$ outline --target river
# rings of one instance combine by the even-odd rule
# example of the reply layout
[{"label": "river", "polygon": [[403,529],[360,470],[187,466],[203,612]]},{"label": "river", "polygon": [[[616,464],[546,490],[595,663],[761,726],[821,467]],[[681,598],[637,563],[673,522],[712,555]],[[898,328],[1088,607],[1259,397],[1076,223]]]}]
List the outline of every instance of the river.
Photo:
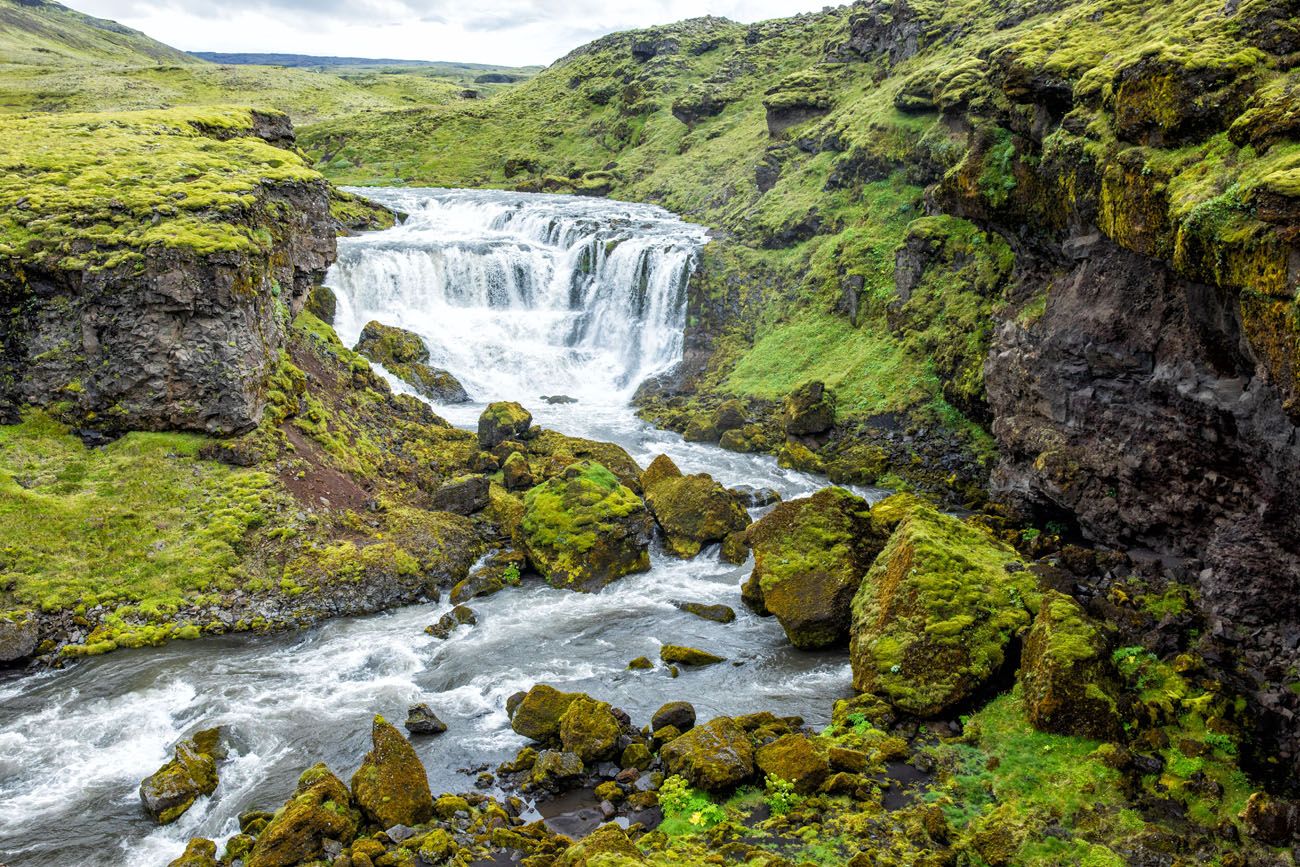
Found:
[{"label": "river", "polygon": [[[363,618],[335,620],[298,633],[214,638],[109,654],[60,670],[0,678],[0,861],[14,867],[85,865],[166,865],[193,835],[221,840],[237,832],[240,811],[278,808],[307,766],[323,760],[346,781],[366,753],[372,714],[403,720],[409,704],[425,700],[450,727],[445,735],[414,740],[435,792],[470,790],[479,771],[512,756],[525,742],[508,728],[505,698],[540,681],[588,693],[626,709],[639,726],[666,700],[691,700],[701,718],[766,709],[825,724],[833,699],[850,691],[847,654],[796,652],[774,620],[755,617],[740,602],[739,586],[751,568],[721,562],[714,547],[690,562],[670,558],[655,546],[650,572],[627,577],[592,596],[554,590],[537,580],[470,603],[480,622],[439,642],[423,632],[450,604],[417,605]],[[433,364],[455,373],[472,397],[470,403],[434,408],[454,424],[472,429],[486,401],[517,399],[533,412],[536,423],[568,434],[622,444],[642,466],[665,452],[686,472],[708,472],[724,484],[772,487],[788,498],[813,492],[826,480],[778,468],[771,457],[733,453],[655,429],[635,418],[628,401],[638,383],[681,359],[687,281],[707,233],[655,207],[593,199],[478,191],[370,189],[361,192],[410,215],[402,226],[340,242],[340,258],[326,281],[339,295],[338,332],[350,346],[370,318],[414,330],[430,344]],[[167,760],[177,739],[212,725],[226,726],[231,753],[217,790],[169,827],[159,828],[143,813],[138,783]],[[657,655],[661,643],[689,644],[723,655],[729,663],[670,677],[664,670],[627,671],[631,658]],[[724,626],[675,609],[676,600],[724,603],[736,609],[738,620]],[[576,403],[550,405],[540,396],[574,396]]]}]

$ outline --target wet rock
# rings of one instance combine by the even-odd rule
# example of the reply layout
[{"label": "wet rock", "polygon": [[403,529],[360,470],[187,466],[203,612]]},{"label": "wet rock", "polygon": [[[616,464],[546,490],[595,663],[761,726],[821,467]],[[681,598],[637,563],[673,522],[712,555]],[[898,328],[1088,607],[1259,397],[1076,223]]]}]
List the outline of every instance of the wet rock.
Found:
[{"label": "wet rock", "polygon": [[565,395],[544,395],[540,398],[549,405],[565,405],[578,403],[578,399]]},{"label": "wet rock", "polygon": [[733,623],[736,617],[734,609],[729,606],[721,604],[709,604],[697,602],[674,601],[674,606],[683,611],[694,615],[703,619],[719,623]]},{"label": "wet rock", "polygon": [[661,648],[660,655],[661,659],[664,663],[691,666],[706,666],[724,662],[725,658],[705,651],[690,647],[674,645],[665,645]]},{"label": "wet rock", "polygon": [[437,623],[426,628],[426,633],[443,640],[447,639],[456,628],[462,625],[477,625],[477,618],[475,612],[471,609],[463,605],[456,605],[451,611],[443,615]]},{"label": "wet rock", "polygon": [[541,743],[558,743],[562,718],[572,703],[580,699],[587,698],[583,693],[565,693],[545,684],[537,684],[530,689],[510,714],[512,729],[522,736]]},{"label": "wet rock", "polygon": [[495,402],[488,405],[481,415],[478,424],[478,439],[481,450],[490,451],[504,441],[525,439],[531,427],[533,417],[523,406],[516,402]]},{"label": "wet rock", "polygon": [[782,503],[748,529],[746,538],[754,553],[754,569],[741,597],[752,609],[776,615],[792,644],[802,649],[818,649],[843,643],[848,636],[853,597],[885,540],[872,525],[867,502],[841,488],[826,488],[811,496]]},{"label": "wet rock", "polygon": [[385,828],[400,824],[417,825],[432,817],[433,801],[424,767],[410,744],[397,729],[377,715],[372,724],[372,748],[351,780],[351,790],[356,803],[368,819]]},{"label": "wet rock", "polygon": [[706,474],[683,476],[670,459],[661,454],[641,477],[647,505],[664,533],[666,549],[676,556],[687,558],[697,555],[705,544],[720,542],[734,533],[744,530],[749,524],[748,516],[726,489]]},{"label": "wet rock", "polygon": [[215,843],[211,840],[203,838],[193,838],[187,843],[184,853],[170,863],[167,867],[218,867],[216,856],[217,851]]},{"label": "wet rock", "polygon": [[535,483],[535,479],[527,460],[520,452],[512,452],[502,466],[503,483],[508,491],[514,491],[525,490],[532,487]]},{"label": "wet rock", "polygon": [[303,310],[325,323],[332,326],[336,317],[337,301],[334,291],[323,285],[318,285],[313,287],[309,293]]},{"label": "wet rock", "polygon": [[13,662],[30,656],[36,651],[39,640],[39,627],[37,618],[32,612],[16,611],[0,614],[0,664]]},{"label": "wet rock", "polygon": [[1116,701],[1117,689],[1109,669],[1108,643],[1100,628],[1073,598],[1049,589],[1043,597],[1022,651],[1020,677],[1028,720],[1042,731],[1081,736],[1101,740],[1116,740],[1123,734]]},{"label": "wet rock", "polygon": [[785,400],[783,411],[783,421],[786,434],[793,436],[800,436],[820,434],[828,430],[834,425],[835,415],[835,400],[833,394],[819,381],[810,381],[796,388]]},{"label": "wet rock", "polygon": [[174,758],[141,783],[139,793],[145,808],[160,824],[166,825],[176,820],[190,808],[198,797],[212,794],[218,785],[217,762],[226,756],[220,743],[222,734],[218,727],[199,732],[192,737],[182,741],[175,747]]},{"label": "wet rock", "polygon": [[336,841],[346,845],[354,841],[360,821],[360,813],[353,807],[348,788],[322,764],[316,764],[300,777],[295,794],[281,809],[261,833],[245,863],[247,867],[289,867],[321,858],[327,841]]},{"label": "wet rock", "polygon": [[571,701],[560,718],[559,733],[561,743],[565,751],[575,754],[585,763],[597,762],[616,757],[621,727],[609,704],[595,700],[585,695],[581,695]]},{"label": "wet rock", "polygon": [[714,429],[720,434],[733,430],[743,428],[748,422],[745,406],[738,400],[733,399],[725,401],[716,408],[713,414],[712,421]]},{"label": "wet rock", "polygon": [[592,592],[629,573],[647,571],[650,567],[648,548],[653,521],[639,497],[601,464],[583,460],[566,468],[562,475],[533,488],[525,496],[525,510],[521,527],[524,546],[532,565],[554,587]]},{"label": "wet rock", "polygon": [[746,485],[739,485],[730,489],[731,493],[744,508],[760,508],[779,503],[782,499],[780,493],[771,488]]},{"label": "wet rock", "polygon": [[901,522],[854,596],[850,656],[856,689],[878,695],[898,710],[921,717],[934,717],[972,695],[1004,664],[1011,640],[1029,625],[1029,616],[1021,600],[1022,592],[1032,592],[1024,568],[1016,553],[978,528],[921,506]]},{"label": "wet rock", "polygon": [[694,706],[688,702],[682,701],[675,701],[664,704],[653,715],[651,719],[651,731],[657,731],[667,726],[672,726],[683,732],[690,730],[695,726],[696,718],[696,712]]},{"label": "wet rock", "polygon": [[404,726],[411,735],[431,735],[445,733],[448,727],[433,711],[425,702],[410,706]]},{"label": "wet rock", "polygon": [[653,661],[644,656],[636,658],[629,662],[628,667],[629,670],[648,670],[654,667]]},{"label": "wet rock", "polygon": [[676,738],[662,748],[661,754],[669,773],[681,776],[692,786],[708,791],[719,791],[731,788],[752,778],[755,770],[753,748],[747,733],[731,718],[719,717]]},{"label": "wet rock", "polygon": [[489,505],[490,481],[485,475],[470,475],[447,481],[430,496],[430,509],[434,511],[443,511],[465,516],[469,516],[481,511]]},{"label": "wet rock", "polygon": [[529,777],[532,787],[557,792],[564,791],[579,783],[586,769],[582,761],[576,754],[554,750],[543,750],[537,757]]},{"label": "wet rock", "polygon": [[450,372],[429,366],[430,355],[427,347],[419,336],[403,329],[371,321],[365,325],[354,350],[369,359],[383,365],[389,372],[405,381],[424,397],[441,403],[462,403],[469,399],[463,387]]},{"label": "wet rock", "polygon": [[794,785],[796,791],[803,794],[809,794],[818,790],[830,775],[830,762],[824,751],[816,747],[811,739],[802,734],[788,734],[758,748],[755,757],[757,767],[769,777],[775,777]]}]

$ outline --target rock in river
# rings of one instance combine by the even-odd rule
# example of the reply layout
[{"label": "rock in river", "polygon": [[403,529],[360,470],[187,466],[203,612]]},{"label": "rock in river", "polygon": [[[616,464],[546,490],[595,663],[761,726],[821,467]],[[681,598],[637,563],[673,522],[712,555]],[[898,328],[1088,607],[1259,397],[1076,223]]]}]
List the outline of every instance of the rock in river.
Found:
[{"label": "rock in river", "polygon": [[356,802],[368,819],[383,829],[398,825],[417,825],[430,819],[433,811],[433,801],[425,770],[414,750],[398,730],[380,716],[375,716],[372,727],[372,750],[366,754],[362,764],[352,779],[351,789]]},{"label": "rock in river", "polygon": [[199,732],[192,737],[182,741],[175,747],[174,758],[140,784],[140,797],[147,811],[161,824],[168,824],[176,820],[190,808],[198,797],[212,794],[218,785],[217,762],[225,756],[221,743],[221,729],[213,728]]},{"label": "rock in river", "polygon": [[354,351],[384,366],[389,372],[407,382],[422,396],[441,403],[463,403],[469,399],[464,387],[448,371],[431,367],[429,350],[419,336],[403,329],[371,321],[364,327]]}]

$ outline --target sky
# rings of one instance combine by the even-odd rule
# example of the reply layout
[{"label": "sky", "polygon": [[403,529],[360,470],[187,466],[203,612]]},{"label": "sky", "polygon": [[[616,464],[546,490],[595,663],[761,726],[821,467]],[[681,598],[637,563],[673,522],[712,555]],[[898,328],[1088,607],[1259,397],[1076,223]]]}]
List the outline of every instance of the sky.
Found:
[{"label": "sky", "polygon": [[607,33],[711,14],[748,22],[818,10],[827,5],[827,0],[63,0],[64,4],[93,16],[119,21],[169,45],[189,51],[266,52],[468,62],[514,66],[548,64],[578,46]]}]

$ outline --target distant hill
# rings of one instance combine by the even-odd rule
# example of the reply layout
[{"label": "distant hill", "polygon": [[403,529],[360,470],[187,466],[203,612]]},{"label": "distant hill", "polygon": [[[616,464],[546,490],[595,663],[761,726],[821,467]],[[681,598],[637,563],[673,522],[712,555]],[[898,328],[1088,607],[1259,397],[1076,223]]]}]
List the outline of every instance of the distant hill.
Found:
[{"label": "distant hill", "polygon": [[128,64],[195,64],[200,62],[191,55],[152,39],[144,34],[115,22],[85,15],[51,0],[0,0],[0,63],[57,66],[94,61],[106,61]]},{"label": "distant hill", "polygon": [[195,57],[218,64],[275,66],[322,69],[333,68],[417,67],[443,76],[470,79],[488,75],[489,80],[481,83],[511,83],[524,80],[540,71],[541,67],[512,68],[485,64],[382,58],[371,58],[272,53],[244,53],[190,52]]}]

